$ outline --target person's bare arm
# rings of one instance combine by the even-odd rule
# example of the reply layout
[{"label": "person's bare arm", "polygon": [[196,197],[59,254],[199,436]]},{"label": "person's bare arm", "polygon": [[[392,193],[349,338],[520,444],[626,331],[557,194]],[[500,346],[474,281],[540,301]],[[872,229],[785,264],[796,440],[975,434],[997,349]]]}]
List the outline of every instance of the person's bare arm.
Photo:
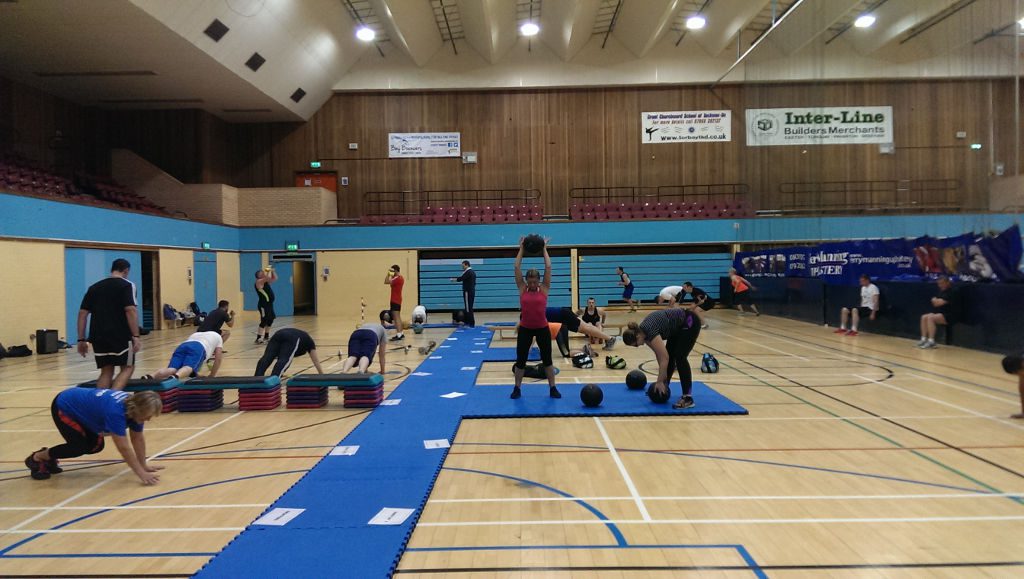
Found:
[{"label": "person's bare arm", "polygon": [[233,328],[235,320],[235,313],[233,310],[228,313],[228,319],[225,321],[228,326]]},{"label": "person's bare arm", "polygon": [[315,349],[308,351],[308,354],[312,361],[314,366],[317,370],[319,374],[324,374],[317,352]]},{"label": "person's bare arm", "polygon": [[223,349],[219,347],[214,350],[214,363],[212,368],[209,374],[209,377],[215,377],[217,374],[221,365],[223,354]]},{"label": "person's bare arm", "polygon": [[378,356],[380,368],[380,372],[383,376],[386,370],[386,342],[382,340],[379,343],[378,352]]},{"label": "person's bare arm", "polygon": [[277,281],[278,277],[276,271],[272,267],[268,273],[269,281],[273,282]]},{"label": "person's bare arm", "polygon": [[646,342],[650,349],[654,352],[658,366],[658,375],[655,385],[660,385],[664,387],[668,386],[669,377],[667,373],[669,359],[669,355],[667,351],[666,343],[659,335],[652,338],[647,338]]},{"label": "person's bare arm", "polygon": [[877,294],[872,297],[872,304],[871,313],[869,317],[870,320],[875,320],[878,311],[880,307],[880,296]]},{"label": "person's bare arm", "polygon": [[543,256],[545,271],[542,285],[546,293],[550,292],[552,272],[552,264],[549,252],[548,251],[548,243],[551,239],[546,239],[543,251]]},{"label": "person's bare arm", "polygon": [[77,350],[82,357],[85,357],[88,352],[88,343],[86,339],[86,327],[89,314],[89,310],[79,309],[77,324],[78,333]]},{"label": "person's bare arm", "polygon": [[521,264],[523,257],[524,250],[523,245],[524,238],[520,237],[519,249],[514,262],[514,274],[517,286],[521,294],[525,289],[525,281],[522,274],[521,268]]},{"label": "person's bare arm", "polygon": [[[115,445],[125,462],[141,481],[144,485],[152,485],[159,481],[159,477],[154,473],[147,470],[143,463],[139,461],[135,450],[132,443],[127,436],[115,435],[111,436]],[[144,453],[144,441],[143,443],[143,455]],[[143,433],[137,433],[141,436]]]},{"label": "person's bare arm", "polygon": [[133,351],[137,353],[141,350],[141,346],[140,333],[138,323],[138,311],[136,306],[132,305],[124,308],[129,327],[131,331],[132,339]]},{"label": "person's bare arm", "polygon": [[129,436],[137,459],[145,472],[154,473],[165,468],[162,466],[150,465],[147,460],[145,436],[143,432],[137,432],[129,429]]}]

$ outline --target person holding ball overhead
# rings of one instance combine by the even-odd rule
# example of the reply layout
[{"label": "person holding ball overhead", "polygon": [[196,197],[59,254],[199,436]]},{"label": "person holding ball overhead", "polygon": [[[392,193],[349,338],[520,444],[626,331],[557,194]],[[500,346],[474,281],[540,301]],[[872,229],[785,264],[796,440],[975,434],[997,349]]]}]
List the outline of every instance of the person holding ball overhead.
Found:
[{"label": "person holding ball overhead", "polygon": [[390,341],[399,341],[404,339],[403,326],[401,318],[402,292],[404,284],[404,278],[400,273],[400,266],[394,263],[389,270],[384,280],[385,284],[390,286],[391,290],[390,295],[390,310],[392,321],[396,330],[396,335],[391,338]]},{"label": "person holding ball overhead", "polygon": [[542,251],[545,271],[543,281],[539,272],[535,269],[528,270],[524,276],[521,270],[521,264],[526,250],[526,237],[522,237],[519,243],[519,249],[514,264],[514,274],[520,297],[521,316],[517,334],[516,361],[514,367],[515,385],[510,397],[515,400],[521,397],[521,385],[530,348],[535,340],[540,353],[542,365],[549,384],[551,398],[562,398],[556,386],[552,358],[551,335],[546,314],[547,301],[551,285],[551,259],[547,249],[547,239],[537,251]]},{"label": "person holding ball overhead", "polygon": [[278,279],[277,274],[269,264],[261,270],[256,272],[256,277],[255,288],[258,299],[258,310],[260,314],[260,320],[255,344],[265,343],[269,340],[270,328],[276,317],[273,305],[275,298],[271,283]]}]

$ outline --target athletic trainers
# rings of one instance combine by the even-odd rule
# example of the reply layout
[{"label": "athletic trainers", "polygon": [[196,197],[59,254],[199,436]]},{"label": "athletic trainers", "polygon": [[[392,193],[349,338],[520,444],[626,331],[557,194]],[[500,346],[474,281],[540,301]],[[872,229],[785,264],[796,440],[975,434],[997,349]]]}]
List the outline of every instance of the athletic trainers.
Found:
[{"label": "athletic trainers", "polygon": [[404,339],[404,334],[396,334],[396,335],[392,337],[389,341],[395,342]]},{"label": "athletic trainers", "polygon": [[707,329],[709,328],[709,324],[702,324],[701,327],[701,329]]},{"label": "athletic trainers", "polygon": [[848,330],[842,327],[839,328],[833,331],[833,333],[839,334],[843,334],[847,333]]},{"label": "athletic trainers", "polygon": [[142,380],[152,380],[153,378],[153,376],[149,374],[145,374],[139,377]]},{"label": "athletic trainers", "polygon": [[563,397],[562,396],[560,392],[556,387],[552,387],[549,391],[549,397],[559,399]]},{"label": "athletic trainers", "polygon": [[592,347],[588,344],[584,344],[583,349],[583,353],[592,358],[593,358],[597,357]]},{"label": "athletic trainers", "polygon": [[258,345],[262,343],[262,340],[260,336],[257,336],[254,342],[254,344]]},{"label": "athletic trainers", "polygon": [[848,336],[858,336],[859,334],[860,333],[856,330],[852,330],[852,329],[846,332],[847,337]]},{"label": "athletic trainers", "polygon": [[927,340],[924,344],[919,347],[922,349],[932,349],[937,348],[937,343],[933,340]]},{"label": "athletic trainers", "polygon": [[680,400],[676,402],[673,406],[674,409],[686,409],[694,407],[695,403],[692,396],[683,396]]},{"label": "athletic trainers", "polygon": [[511,399],[517,399],[521,397],[521,389],[518,387],[514,387],[512,392],[510,396]]},{"label": "athletic trainers", "polygon": [[34,459],[35,453],[31,453],[25,460],[25,464],[29,469],[31,473],[31,477],[36,480],[45,480],[50,478],[50,473],[46,462]]},{"label": "athletic trainers", "polygon": [[602,350],[612,350],[617,342],[618,336],[611,336],[606,342]]}]

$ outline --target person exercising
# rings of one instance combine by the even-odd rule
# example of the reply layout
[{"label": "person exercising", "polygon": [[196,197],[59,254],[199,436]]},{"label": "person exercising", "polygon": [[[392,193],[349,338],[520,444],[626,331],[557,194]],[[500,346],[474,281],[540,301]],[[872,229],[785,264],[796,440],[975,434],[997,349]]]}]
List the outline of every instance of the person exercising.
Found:
[{"label": "person exercising", "polygon": [[273,268],[269,265],[255,273],[256,278],[255,287],[258,299],[258,310],[260,314],[260,320],[255,344],[265,343],[269,338],[271,326],[276,317],[273,306],[275,298],[271,283],[278,279],[277,275]]},{"label": "person exercising", "polygon": [[343,362],[341,369],[342,374],[357,366],[358,373],[365,373],[374,358],[375,350],[379,356],[380,373],[384,375],[386,368],[386,330],[381,324],[367,323],[362,325],[351,334],[348,343],[348,356]]},{"label": "person exercising", "polygon": [[200,331],[194,333],[176,348],[167,367],[157,371],[151,375],[142,377],[151,379],[162,380],[174,376],[183,381],[197,374],[205,360],[213,360],[213,365],[208,376],[215,377],[221,364],[223,351],[223,337],[214,331]]},{"label": "person exercising", "polygon": [[[585,308],[576,313],[584,323],[586,323],[603,332],[604,325],[606,322],[606,312],[596,306],[596,300],[592,297],[588,297]],[[602,338],[590,337],[590,344],[604,343]]]},{"label": "person exercising", "polygon": [[696,343],[702,324],[702,310],[698,308],[687,309],[679,308],[668,308],[648,314],[641,323],[630,322],[622,335],[623,342],[630,346],[646,345],[654,352],[658,366],[658,376],[651,388],[660,392],[669,393],[669,383],[674,372],[678,371],[682,389],[682,396],[674,405],[675,410],[691,408],[695,405],[692,395],[692,374],[687,358]]},{"label": "person exercising", "polygon": [[235,312],[231,310],[227,300],[220,300],[216,309],[209,313],[205,319],[199,326],[196,332],[205,332],[210,331],[218,333],[224,342],[228,340],[231,334],[230,330],[222,327],[226,324],[231,329],[234,324]]},{"label": "person exercising", "polygon": [[324,373],[320,363],[316,349],[316,344],[309,334],[296,328],[284,328],[274,333],[268,342],[264,354],[258,362],[254,376],[264,376],[271,363],[276,360],[272,373],[273,375],[280,376],[289,368],[294,358],[308,353],[318,373]]},{"label": "person exercising", "polygon": [[618,285],[623,286],[622,298],[627,301],[629,308],[629,312],[635,312],[637,309],[635,302],[632,297],[635,288],[629,276],[620,265],[616,271],[620,278]]},{"label": "person exercising", "polygon": [[525,250],[523,246],[525,238],[521,238],[517,255],[514,262],[514,273],[520,299],[521,316],[517,333],[516,360],[514,367],[515,385],[510,397],[515,400],[521,397],[521,385],[530,348],[535,340],[541,356],[541,362],[548,380],[550,390],[549,395],[553,398],[562,398],[556,386],[552,360],[551,335],[546,314],[546,307],[551,285],[552,268],[546,240],[542,253],[545,270],[543,281],[538,270],[532,268],[522,275],[521,265]]},{"label": "person exercising", "polygon": [[404,285],[404,278],[401,274],[399,265],[395,264],[389,269],[383,283],[390,286],[390,309],[391,317],[397,333],[389,341],[399,341],[404,339],[403,326],[401,318],[402,292]]}]

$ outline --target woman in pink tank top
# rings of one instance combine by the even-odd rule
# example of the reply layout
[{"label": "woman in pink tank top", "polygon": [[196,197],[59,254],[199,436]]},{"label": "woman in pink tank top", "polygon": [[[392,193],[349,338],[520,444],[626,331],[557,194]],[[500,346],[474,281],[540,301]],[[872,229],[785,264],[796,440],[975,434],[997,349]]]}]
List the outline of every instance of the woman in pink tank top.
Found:
[{"label": "woman in pink tank top", "polygon": [[521,238],[518,252],[514,264],[515,277],[520,296],[521,315],[517,335],[517,359],[514,367],[515,385],[511,395],[512,400],[521,397],[521,387],[526,362],[532,342],[536,341],[548,381],[551,398],[560,398],[561,394],[556,387],[552,362],[551,336],[546,315],[547,300],[551,285],[551,262],[546,239],[543,251],[544,269],[543,282],[537,269],[529,269],[524,277],[520,268],[524,252],[523,244],[524,238]]}]

